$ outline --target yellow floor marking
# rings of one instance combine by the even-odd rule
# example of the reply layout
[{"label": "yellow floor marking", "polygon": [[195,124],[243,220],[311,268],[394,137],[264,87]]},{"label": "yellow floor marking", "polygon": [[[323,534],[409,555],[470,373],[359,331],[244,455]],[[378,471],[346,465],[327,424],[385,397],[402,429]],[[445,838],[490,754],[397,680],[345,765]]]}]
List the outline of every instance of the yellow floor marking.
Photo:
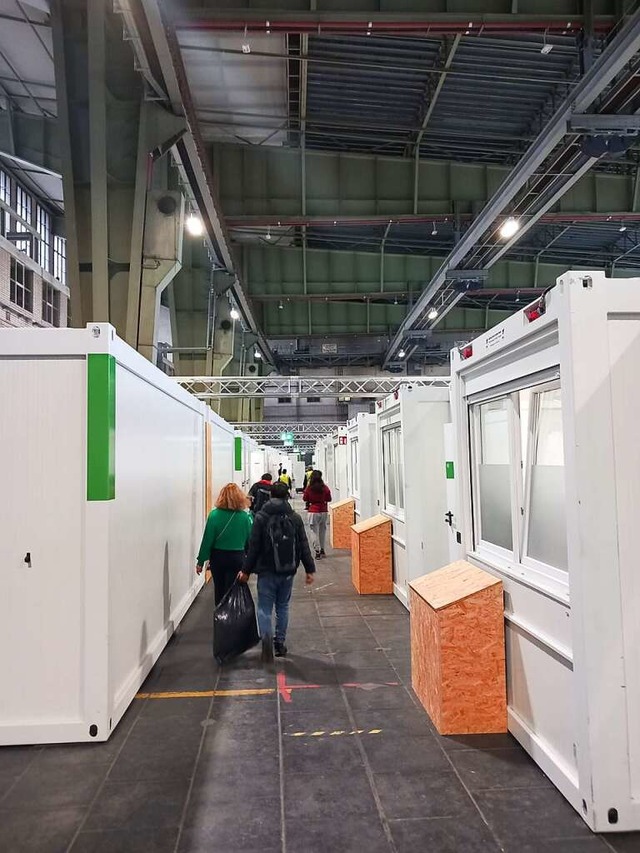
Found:
[{"label": "yellow floor marking", "polygon": [[319,737],[327,735],[331,737],[340,736],[352,736],[358,734],[369,734],[371,735],[383,733],[381,729],[364,730],[360,729],[358,730],[348,731],[344,730],[328,731],[315,731],[285,732],[284,734],[289,737],[294,737],[298,738],[303,737]]},{"label": "yellow floor marking", "polygon": [[138,693],[135,698],[138,699],[150,699],[154,700],[161,699],[196,698],[201,698],[222,697],[226,696],[235,697],[245,696],[272,695],[276,692],[274,688],[257,688],[253,689],[223,689],[204,691],[161,692],[153,693]]}]

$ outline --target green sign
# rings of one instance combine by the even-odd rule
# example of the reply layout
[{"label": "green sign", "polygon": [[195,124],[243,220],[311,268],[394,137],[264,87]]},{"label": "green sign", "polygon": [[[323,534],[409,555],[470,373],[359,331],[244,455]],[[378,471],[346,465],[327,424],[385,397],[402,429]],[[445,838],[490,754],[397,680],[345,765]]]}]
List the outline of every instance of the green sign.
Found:
[{"label": "green sign", "polygon": [[454,479],[454,465],[453,461],[447,461],[446,464],[446,479]]}]

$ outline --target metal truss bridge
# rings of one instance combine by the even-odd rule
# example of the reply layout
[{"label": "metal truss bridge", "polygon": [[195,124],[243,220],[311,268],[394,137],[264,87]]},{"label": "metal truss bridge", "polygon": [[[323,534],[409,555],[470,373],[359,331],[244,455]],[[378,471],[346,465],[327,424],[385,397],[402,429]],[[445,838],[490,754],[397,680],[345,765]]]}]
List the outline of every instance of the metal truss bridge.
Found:
[{"label": "metal truss bridge", "polygon": [[337,377],[299,376],[284,377],[276,376],[251,378],[247,377],[201,377],[176,377],[177,382],[200,399],[238,398],[255,397],[263,398],[268,397],[289,398],[312,397],[337,397],[376,398],[385,397],[404,386],[448,388],[450,381],[448,377],[416,377],[400,376],[396,377],[376,376]]},{"label": "metal truss bridge", "polygon": [[293,434],[295,445],[299,447],[306,447],[313,446],[317,440],[336,431],[340,427],[346,426],[344,422],[316,423],[283,421],[279,422],[272,421],[268,422],[239,422],[232,424],[235,428],[250,436],[260,443],[282,443],[281,435],[285,432]]}]

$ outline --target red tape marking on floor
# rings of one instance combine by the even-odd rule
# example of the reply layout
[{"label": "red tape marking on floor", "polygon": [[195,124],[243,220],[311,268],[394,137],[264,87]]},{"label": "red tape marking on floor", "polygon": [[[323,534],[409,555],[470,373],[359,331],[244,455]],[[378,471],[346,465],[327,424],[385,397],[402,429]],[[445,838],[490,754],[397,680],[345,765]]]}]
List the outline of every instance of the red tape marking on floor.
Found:
[{"label": "red tape marking on floor", "polygon": [[291,688],[287,687],[286,682],[286,676],[283,670],[277,673],[277,681],[278,693],[282,698],[284,702],[288,703],[292,702],[291,692]]}]

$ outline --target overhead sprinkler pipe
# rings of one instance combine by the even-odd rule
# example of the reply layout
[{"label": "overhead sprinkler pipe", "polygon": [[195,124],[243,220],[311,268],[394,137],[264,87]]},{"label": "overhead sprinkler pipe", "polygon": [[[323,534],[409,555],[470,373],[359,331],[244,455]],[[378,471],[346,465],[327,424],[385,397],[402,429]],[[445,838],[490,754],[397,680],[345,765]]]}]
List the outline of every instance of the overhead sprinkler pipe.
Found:
[{"label": "overhead sprinkler pipe", "polygon": [[[575,35],[583,30],[583,15],[574,16],[570,21],[566,16],[549,19],[529,18],[520,14],[517,20],[510,20],[505,16],[476,16],[446,15],[442,14],[418,20],[394,18],[378,18],[372,21],[368,18],[345,20],[325,18],[321,15],[310,15],[306,20],[263,18],[243,19],[205,18],[199,19],[177,18],[174,24],[177,30],[192,30],[203,31],[271,34],[275,33],[324,35],[339,34],[366,35],[413,34],[417,36],[448,35],[481,35],[511,33],[528,34],[538,32],[545,35]],[[609,32],[616,24],[614,16],[598,16],[593,23],[593,31],[598,32]]]}]

